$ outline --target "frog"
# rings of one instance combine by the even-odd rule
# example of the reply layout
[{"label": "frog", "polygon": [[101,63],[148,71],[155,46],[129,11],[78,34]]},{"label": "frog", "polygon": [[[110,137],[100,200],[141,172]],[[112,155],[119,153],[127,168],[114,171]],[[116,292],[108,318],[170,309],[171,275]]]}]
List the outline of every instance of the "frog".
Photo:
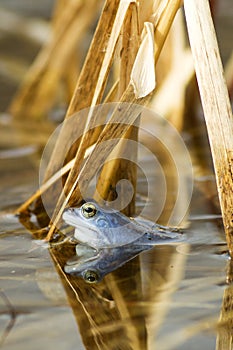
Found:
[{"label": "frog", "polygon": [[157,224],[150,220],[138,217],[134,218],[128,217],[119,211],[108,206],[99,204],[94,201],[89,201],[78,207],[69,207],[63,213],[63,221],[74,228],[73,240],[76,242],[76,255],[72,258],[68,260],[64,268],[65,272],[76,276],[80,276],[86,281],[90,283],[100,282],[106,274],[113,271],[142,252],[151,249],[156,245],[176,243],[183,240],[183,234],[176,228],[171,228]]}]

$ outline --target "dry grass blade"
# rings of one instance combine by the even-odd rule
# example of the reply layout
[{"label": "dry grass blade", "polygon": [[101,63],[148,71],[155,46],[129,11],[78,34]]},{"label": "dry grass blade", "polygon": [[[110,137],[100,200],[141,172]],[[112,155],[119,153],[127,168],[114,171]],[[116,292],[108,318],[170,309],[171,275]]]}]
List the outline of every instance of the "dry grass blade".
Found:
[{"label": "dry grass blade", "polygon": [[223,70],[211,15],[209,7],[209,2],[206,0],[184,0],[185,15],[187,22],[189,36],[202,103],[210,142],[216,177],[219,196],[225,230],[231,256],[233,253],[233,218],[232,214],[233,202],[233,121],[231,107],[225,81],[223,77]]}]

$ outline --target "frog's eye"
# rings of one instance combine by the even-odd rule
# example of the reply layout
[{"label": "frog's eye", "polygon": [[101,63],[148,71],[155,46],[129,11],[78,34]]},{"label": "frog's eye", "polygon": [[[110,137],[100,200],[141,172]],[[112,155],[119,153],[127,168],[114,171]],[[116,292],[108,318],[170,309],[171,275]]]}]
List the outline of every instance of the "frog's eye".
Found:
[{"label": "frog's eye", "polygon": [[92,270],[89,270],[85,271],[85,272],[83,276],[85,281],[89,283],[95,283],[99,281],[100,277],[97,271]]},{"label": "frog's eye", "polygon": [[95,216],[97,212],[97,210],[94,204],[90,203],[85,203],[81,208],[82,215],[86,218],[90,218]]}]

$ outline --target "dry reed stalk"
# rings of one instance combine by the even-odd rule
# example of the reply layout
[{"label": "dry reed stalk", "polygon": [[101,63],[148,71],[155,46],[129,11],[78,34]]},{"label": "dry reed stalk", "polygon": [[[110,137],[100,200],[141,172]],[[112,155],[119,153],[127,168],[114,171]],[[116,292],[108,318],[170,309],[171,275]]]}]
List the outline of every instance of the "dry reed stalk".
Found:
[{"label": "dry reed stalk", "polygon": [[[57,100],[61,100],[66,102],[66,105],[68,105],[71,99],[76,86],[76,82],[80,73],[80,55],[77,50],[71,53],[69,58],[66,63],[66,67],[64,74],[62,75],[60,85],[64,85],[63,89],[60,89],[62,93],[60,97],[57,91]],[[52,27],[52,31],[56,33],[59,29],[60,25],[60,21],[67,6],[67,0],[56,0],[56,4],[53,11],[51,25]],[[79,1],[81,0],[74,0]],[[78,48],[78,41],[77,46]]]},{"label": "dry reed stalk", "polygon": [[182,1],[175,0],[171,1],[172,0],[168,1],[163,1],[166,5],[163,10],[158,20],[157,21],[155,31],[155,62],[156,64],[159,57],[165,41],[169,32],[175,16],[177,12],[181,5]]},{"label": "dry reed stalk", "polygon": [[214,165],[220,203],[228,246],[232,256],[233,252],[233,216],[232,214],[233,202],[233,121],[231,107],[225,82],[223,76],[223,70],[213,24],[210,11],[208,0],[185,0],[184,5],[190,43],[193,55],[194,63],[207,127]]},{"label": "dry reed stalk", "polygon": [[231,54],[231,55],[225,67],[225,73],[226,81],[230,97],[233,98],[233,50]]},{"label": "dry reed stalk", "polygon": [[[117,37],[116,35],[111,35],[114,23],[118,33],[120,29],[119,23],[124,20],[124,13],[129,5],[130,1],[123,2],[117,11],[120,1],[118,0],[113,1],[107,0],[104,7],[85,61],[77,83],[75,91],[66,115],[65,122],[77,112],[93,105],[100,103],[103,95],[105,86],[111,63]],[[72,169],[69,175],[70,180],[79,170],[79,165],[83,162],[86,149],[90,146],[96,132],[91,127],[96,124],[96,116],[91,119],[89,114],[89,118],[90,124],[86,119],[86,113],[85,117],[79,118],[78,126],[68,122],[63,124],[61,130],[45,173],[44,182],[46,182],[68,162],[76,156],[75,165]],[[51,198],[51,201],[56,203],[57,199],[61,195],[60,203],[64,199],[57,186],[53,186],[49,191],[47,197]],[[38,199],[35,206],[35,211],[39,212],[43,211],[41,200]],[[69,149],[69,155],[66,154],[71,137],[75,141]],[[82,135],[81,139],[75,136],[77,132]],[[89,127],[90,130],[88,134],[84,131]],[[115,18],[118,12],[118,17],[115,23]],[[68,191],[66,186],[65,191]],[[56,216],[56,209],[54,214]]]},{"label": "dry reed stalk", "polygon": [[231,286],[230,286],[225,289],[223,297],[222,307],[219,320],[219,324],[218,329],[216,343],[216,350],[228,350],[232,349],[233,339],[232,329],[233,325],[233,287]]},{"label": "dry reed stalk", "polygon": [[[138,326],[137,321],[136,325],[134,324],[132,316],[132,312],[131,308],[128,307],[126,301],[122,292],[127,295],[128,290],[126,294],[126,289],[121,288],[121,286],[118,286],[115,276],[109,275],[106,277],[106,281],[109,286],[110,291],[113,298],[116,304],[119,313],[122,320],[127,320],[127,322],[125,326],[126,333],[128,338],[130,339],[130,343],[133,349],[138,350],[146,349],[145,344],[145,338],[140,336],[140,328],[136,326]],[[145,328],[144,333],[145,334],[146,333],[146,329]]]},{"label": "dry reed stalk", "polygon": [[[139,119],[138,117],[133,126],[130,126],[126,133],[123,136],[119,143],[114,150],[114,154],[116,155],[114,160],[114,155],[111,156],[112,160],[106,162],[104,165],[98,180],[95,194],[94,195],[94,199],[99,202],[105,200],[110,201],[114,200],[119,197],[120,202],[117,203],[123,209],[121,210],[125,215],[132,216],[135,212],[135,197],[137,177],[137,169],[136,165],[137,161],[137,150],[136,145],[138,137],[138,126],[135,124],[139,124]],[[120,193],[116,193],[116,188],[117,184],[121,179],[128,180],[131,185],[130,188],[124,186],[120,189]],[[128,140],[135,142],[135,147],[131,148]],[[130,154],[128,152],[130,146]]]},{"label": "dry reed stalk", "polygon": [[[101,100],[106,82],[106,76],[109,72],[109,68],[112,61],[112,56],[106,56],[106,52],[116,13],[116,9],[119,4],[119,0],[115,1],[106,1],[106,3],[101,16],[90,48],[82,70],[72,99],[67,113],[66,118],[70,117],[82,109],[98,104]],[[157,47],[155,50],[155,62],[156,62],[168,33],[171,24],[178,8],[181,2],[177,1],[170,1],[164,11],[163,17],[160,15],[159,19],[160,19],[157,30],[155,32],[155,39]],[[67,133],[64,127],[59,136],[52,156],[46,172],[45,180],[46,180],[62,167],[65,156],[63,153],[64,146],[70,137],[69,132]],[[71,159],[75,156],[79,143],[71,149],[69,159]],[[83,120],[83,124],[79,125],[79,130],[84,131],[85,125],[85,120]],[[124,18],[125,14],[124,7],[120,12],[120,16]],[[98,84],[98,92],[96,92],[97,82]],[[103,64],[105,66],[102,71]]]},{"label": "dry reed stalk", "polygon": [[[80,199],[81,194],[80,187],[84,193],[90,180],[98,170],[99,164],[103,164],[106,160],[108,156],[118,142],[116,139],[121,138],[128,129],[129,125],[133,124],[140,113],[139,107],[147,104],[150,99],[150,95],[148,91],[148,86],[146,85],[144,93],[141,90],[141,81],[134,81],[134,88],[130,83],[126,89],[117,108],[113,113],[108,123],[105,127],[98,140],[93,151],[86,161],[84,165],[77,175],[77,169],[74,165],[74,170],[70,172],[68,180],[66,182],[64,190],[66,198],[62,193],[57,204],[51,223],[50,230],[46,239],[51,240],[55,229],[60,221],[61,216],[64,209],[68,203],[77,203]],[[155,43],[154,58],[156,63],[176,13],[180,5],[180,1],[176,1],[169,1],[163,12],[162,12],[156,27],[155,36]],[[136,61],[136,73],[142,71],[147,63],[141,59]],[[101,149],[101,144],[109,140],[115,140],[106,147]],[[140,54],[143,55],[145,43],[145,41],[143,41],[139,49]],[[138,97],[138,91],[143,97]],[[137,98],[135,95],[135,90],[137,90]],[[129,103],[125,108],[125,102]],[[66,189],[70,189],[68,195]],[[130,78],[132,80],[133,71]],[[79,158],[79,152],[76,157]],[[117,129],[114,125],[118,125]]]},{"label": "dry reed stalk", "polygon": [[[108,0],[105,4],[98,24],[89,50],[81,72],[71,101],[65,118],[71,118],[75,113],[93,105],[100,103],[103,93],[110,67],[112,60],[112,54],[109,58],[109,52],[106,52],[117,10],[119,4],[119,0]],[[45,176],[45,181],[48,179],[62,167],[66,156],[63,151],[70,139],[70,128],[67,131],[66,124],[64,124],[58,138],[52,155],[47,168]],[[79,144],[79,139],[72,147],[69,152],[69,159],[72,159],[76,155]],[[86,120],[82,118],[78,126],[79,132],[85,134],[84,132]],[[89,137],[87,141],[83,138],[82,143],[88,142],[85,147],[86,149],[89,145]],[[83,154],[79,154],[79,158],[83,161],[84,147],[83,147]],[[96,92],[97,82],[100,91]],[[108,64],[105,58],[108,53]],[[102,67],[106,71],[103,72]],[[103,63],[106,65],[103,67]]]},{"label": "dry reed stalk", "polygon": [[[69,184],[66,182],[64,190],[65,191],[66,186],[72,186],[66,196],[62,193],[60,197],[51,222],[52,224],[48,235],[47,240],[51,239],[54,231],[58,225],[63,211],[68,203],[70,204],[79,202],[81,195],[80,188],[84,194],[90,181],[98,171],[100,164],[104,164],[108,156],[117,144],[119,140],[127,130],[130,124],[133,124],[140,113],[140,105],[145,105],[150,97],[147,96],[137,101],[137,106],[132,86],[129,86],[122,98],[121,102],[113,113],[111,119],[102,132],[95,146],[93,151],[87,159],[84,165],[77,175],[75,171],[73,172],[71,180]],[[132,103],[127,103],[125,108],[125,102],[130,102]]]},{"label": "dry reed stalk", "polygon": [[[82,71],[72,100],[66,116],[68,118],[76,111],[88,106],[94,106],[99,103],[103,95],[104,90],[112,61],[115,48],[126,13],[130,4],[130,0],[119,4],[119,0],[114,2],[107,0],[98,24],[95,34]],[[87,120],[82,119],[79,124],[79,132],[84,132],[81,141],[77,140],[70,151],[70,157],[76,154],[75,163],[70,172],[64,188],[65,193],[70,192],[82,162],[83,162],[86,149],[90,146],[93,139],[95,131],[93,127],[96,123],[97,116],[90,110]],[[51,159],[47,169],[46,178],[47,180],[51,173],[58,170],[64,162],[65,156],[62,152],[64,145],[63,141],[68,143],[70,136],[70,130],[63,126],[57,142]],[[54,219],[58,213],[59,208],[64,201],[64,194],[61,192],[53,217]],[[89,129],[88,133],[85,131]]]},{"label": "dry reed stalk", "polygon": [[[173,64],[174,58],[174,53],[179,51],[183,45],[183,33],[179,39],[174,44],[174,37],[176,34],[179,35],[181,34],[178,30],[179,25],[177,25],[177,21],[179,24],[180,14],[179,10],[169,32],[163,47],[163,49],[159,56],[158,60],[156,64],[156,93],[153,97],[157,95],[160,86],[168,76]],[[167,4],[167,1],[163,1],[156,5],[159,6],[158,15],[154,15],[154,24],[156,28],[160,16]],[[159,1],[154,1],[155,5]],[[174,30],[176,33],[175,35]]]},{"label": "dry reed stalk", "polygon": [[150,104],[151,108],[171,122],[178,130],[182,130],[184,116],[186,91],[194,75],[194,69],[192,55],[190,49],[188,49],[186,45],[184,20],[182,12],[179,11],[169,34],[169,47],[165,46],[165,52],[166,56],[170,57],[170,63],[167,69],[166,75],[162,82],[158,85],[156,94],[154,95]]},{"label": "dry reed stalk", "polygon": [[188,49],[182,53],[181,52],[179,61],[175,63],[167,77],[164,81],[154,98],[151,104],[151,108],[171,122],[177,130],[181,131],[183,127],[185,107],[185,95],[187,87],[191,81],[194,75],[194,70],[192,56]]},{"label": "dry reed stalk", "polygon": [[59,18],[55,16],[55,23],[53,32],[51,38],[48,42],[42,49],[26,75],[14,99],[9,107],[9,111],[16,117],[31,118],[40,119],[46,114],[53,104],[59,83],[67,70],[68,63],[84,33],[93,20],[99,10],[100,2],[95,0],[86,1],[78,0],[69,1],[69,6],[65,6],[62,10],[59,10]]},{"label": "dry reed stalk", "polygon": [[67,4],[66,0],[56,0],[55,7],[54,5],[52,16],[52,20],[51,24],[54,30],[55,29],[56,30],[57,29],[55,28],[60,26],[60,20],[63,13],[64,12],[67,5]]},{"label": "dry reed stalk", "polygon": [[[125,147],[129,147],[128,143],[123,141],[126,139],[137,141],[137,136],[138,134],[136,126],[131,126],[118,145],[118,150],[116,159],[112,160],[104,165],[97,183],[97,192],[94,198],[99,199],[99,198],[110,201],[115,199],[115,188],[118,181],[122,179],[127,179],[132,185],[134,189],[136,188],[137,174],[135,163],[137,158],[137,147],[131,149],[131,156],[132,162],[121,158],[123,155]],[[136,3],[132,3],[127,13],[123,27],[121,41],[121,58],[119,80],[118,96],[122,96],[122,95],[130,81],[131,72],[139,46],[139,33],[138,12]],[[131,200],[127,207],[122,211],[129,216],[133,214],[135,210],[135,201]],[[124,150],[119,151],[120,147]]]},{"label": "dry reed stalk", "polygon": [[[119,36],[121,27],[124,20],[125,15],[130,4],[130,1],[123,2],[116,11],[120,1],[111,2],[107,1],[98,25],[95,35],[79,80],[77,86],[75,93],[68,110],[66,118],[70,117],[74,112],[79,110],[86,106],[94,106],[99,103],[103,95],[106,82],[110,69],[116,44]],[[91,108],[86,119],[82,119],[78,126],[79,133],[82,133],[81,141],[77,140],[73,145],[68,157],[70,157],[76,154],[75,164],[70,173],[66,183],[64,191],[68,193],[82,162],[87,148],[92,145],[96,130],[92,128],[98,123],[104,123],[105,120],[99,120],[100,112],[97,116]],[[64,144],[61,146],[62,139],[65,143],[70,137],[70,129],[67,133],[67,128],[63,127],[62,132],[59,137],[51,160],[47,170],[46,178],[49,178],[50,172],[60,167],[59,161],[64,162],[66,156],[61,152],[57,152],[57,148],[64,149]],[[89,96],[81,96],[84,92]]]},{"label": "dry reed stalk", "polygon": [[[17,208],[16,213],[20,214],[21,213],[22,214],[27,211],[29,207],[32,203],[36,201],[48,190],[58,181],[71,170],[72,167],[74,166],[75,158],[74,158],[68,162],[51,177],[43,183],[37,191],[31,195],[31,197],[19,207]],[[113,102],[115,98],[117,92],[117,88],[118,84],[115,84],[112,89],[106,97],[105,102],[106,103]],[[91,143],[95,143],[97,140],[102,129],[102,127],[100,128],[101,127],[97,128],[93,134],[93,139]],[[100,122],[101,118],[98,117],[97,118]],[[104,124],[104,119],[103,122]]]},{"label": "dry reed stalk", "polygon": [[[136,3],[131,3],[126,15],[121,38],[122,38],[121,65],[120,70],[120,75],[118,87],[118,96],[121,96],[125,90],[130,80],[131,71],[139,45],[138,30],[138,17]],[[97,189],[101,197],[105,199],[110,199],[111,194],[109,188],[106,184],[109,183],[113,184],[123,178],[128,180],[136,184],[136,174],[134,164],[127,162],[119,158],[122,153],[116,151],[117,159],[105,164],[98,181]],[[118,288],[115,274],[111,279],[111,293],[115,301],[120,317],[122,321],[127,320],[127,324],[124,328],[131,345],[135,349],[142,349],[143,347],[144,337],[141,337],[137,329],[138,321],[133,320],[132,310],[128,308],[126,302],[125,304],[124,292],[127,288],[127,294],[130,289],[128,285],[126,289]],[[129,128],[126,134],[136,140],[137,138],[137,132],[133,126]],[[131,207],[135,204],[133,200],[125,212],[127,215],[135,209]],[[136,275],[137,271],[135,271],[135,264],[132,268],[133,270],[133,274]],[[138,152],[135,148],[131,153]],[[103,184],[101,180],[105,181],[103,186],[98,186]],[[144,324],[139,327],[144,329]],[[122,145],[122,140],[118,143]],[[107,280],[107,284],[109,285],[109,280]],[[111,99],[110,95],[107,99]]]}]

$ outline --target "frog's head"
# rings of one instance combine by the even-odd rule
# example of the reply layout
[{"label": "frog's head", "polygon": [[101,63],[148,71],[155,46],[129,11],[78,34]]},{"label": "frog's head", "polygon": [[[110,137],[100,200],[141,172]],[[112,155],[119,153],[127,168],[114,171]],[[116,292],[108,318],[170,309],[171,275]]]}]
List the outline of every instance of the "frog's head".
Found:
[{"label": "frog's head", "polygon": [[63,216],[64,221],[70,225],[75,227],[75,231],[74,235],[77,240],[90,246],[97,248],[120,246],[127,244],[139,238],[144,233],[137,227],[133,227],[136,225],[129,218],[117,211],[108,207],[103,207],[94,202],[87,202],[79,208],[72,207],[65,210]]}]

